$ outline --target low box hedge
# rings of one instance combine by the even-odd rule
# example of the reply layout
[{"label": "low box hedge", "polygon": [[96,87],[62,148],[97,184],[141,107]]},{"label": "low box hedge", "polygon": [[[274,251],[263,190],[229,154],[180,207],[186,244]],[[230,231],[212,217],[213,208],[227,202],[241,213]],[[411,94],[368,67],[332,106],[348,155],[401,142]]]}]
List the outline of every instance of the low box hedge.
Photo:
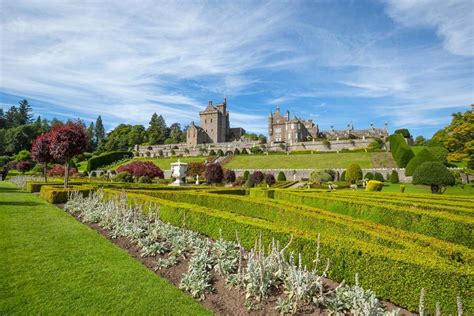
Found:
[{"label": "low box hedge", "polygon": [[46,201],[53,204],[59,204],[66,203],[70,194],[75,191],[82,193],[86,197],[91,191],[95,191],[96,187],[80,185],[79,186],[75,185],[69,186],[71,187],[66,188],[59,186],[45,185],[41,187],[40,197]]},{"label": "low box hedge", "polygon": [[[466,314],[474,310],[474,303],[470,298],[474,289],[474,274],[472,270],[473,253],[465,248],[423,236],[419,236],[425,242],[429,240],[436,244],[431,247],[424,247],[407,242],[402,248],[392,248],[379,244],[335,234],[321,234],[321,258],[330,258],[331,266],[329,277],[338,281],[354,279],[354,274],[358,273],[361,286],[374,290],[380,298],[389,299],[394,303],[414,310],[418,308],[420,288],[425,288],[425,305],[427,310],[434,310],[435,302],[440,302],[444,313],[456,313],[456,297],[461,296]],[[290,239],[290,235],[294,236],[290,249],[301,252],[304,263],[310,268],[315,257],[317,232],[303,231],[285,223],[276,223],[259,218],[241,215],[226,211],[218,207],[210,208],[188,203],[177,202],[138,193],[127,192],[127,201],[144,206],[145,211],[150,204],[158,205],[161,219],[174,225],[183,226],[213,238],[219,238],[221,230],[225,239],[234,240],[237,231],[245,248],[250,249],[260,235],[264,243],[269,244],[275,239],[285,243]],[[121,192],[116,190],[105,190],[109,198]],[[453,260],[453,254],[457,254],[462,260]]]}]

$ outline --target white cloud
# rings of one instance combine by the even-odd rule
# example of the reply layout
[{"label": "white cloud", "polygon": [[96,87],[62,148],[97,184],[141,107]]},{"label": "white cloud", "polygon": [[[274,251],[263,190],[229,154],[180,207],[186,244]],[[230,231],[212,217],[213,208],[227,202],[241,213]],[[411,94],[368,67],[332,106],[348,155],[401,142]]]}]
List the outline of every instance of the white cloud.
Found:
[{"label": "white cloud", "polygon": [[470,0],[388,0],[388,6],[387,11],[390,17],[405,26],[410,27],[426,27],[435,28],[438,35],[443,39],[445,48],[449,51],[454,54],[466,56],[474,56],[474,2]]}]

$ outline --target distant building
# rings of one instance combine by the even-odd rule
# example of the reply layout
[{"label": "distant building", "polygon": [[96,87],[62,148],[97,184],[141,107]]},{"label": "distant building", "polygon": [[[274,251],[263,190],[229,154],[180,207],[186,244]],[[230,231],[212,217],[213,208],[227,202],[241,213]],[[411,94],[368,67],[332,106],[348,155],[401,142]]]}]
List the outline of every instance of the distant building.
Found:
[{"label": "distant building", "polygon": [[191,123],[187,131],[187,140],[186,142],[188,146],[195,146],[201,144],[218,143],[231,142],[235,140],[240,140],[245,133],[244,129],[239,127],[237,128],[230,128],[229,113],[227,110],[226,98],[224,98],[224,102],[213,106],[212,101],[209,101],[208,105],[204,111],[199,112],[200,118],[200,126],[196,126],[194,122]]},{"label": "distant building", "polygon": [[271,112],[268,119],[268,141],[271,143],[287,143],[291,144],[297,142],[303,142],[312,140],[313,138],[317,138],[319,133],[319,127],[311,119],[305,120],[295,117],[291,120],[289,111],[286,112],[286,115],[281,115],[279,106],[274,114]]}]

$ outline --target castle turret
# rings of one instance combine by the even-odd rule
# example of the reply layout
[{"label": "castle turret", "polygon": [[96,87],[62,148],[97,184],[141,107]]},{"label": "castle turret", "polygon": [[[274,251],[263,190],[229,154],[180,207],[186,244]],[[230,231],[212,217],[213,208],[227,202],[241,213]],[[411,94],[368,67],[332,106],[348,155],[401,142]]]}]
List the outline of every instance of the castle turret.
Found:
[{"label": "castle turret", "polygon": [[268,118],[268,135],[271,137],[273,134],[273,114],[271,111]]}]

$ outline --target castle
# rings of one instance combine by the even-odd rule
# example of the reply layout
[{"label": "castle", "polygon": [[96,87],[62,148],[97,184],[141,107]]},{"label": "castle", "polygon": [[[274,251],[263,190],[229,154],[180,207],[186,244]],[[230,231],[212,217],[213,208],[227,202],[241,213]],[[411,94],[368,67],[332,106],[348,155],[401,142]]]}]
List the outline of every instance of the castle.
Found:
[{"label": "castle", "polygon": [[331,125],[331,130],[323,131],[310,119],[304,119],[296,117],[290,118],[290,113],[281,114],[278,106],[275,112],[270,112],[268,119],[268,136],[266,144],[261,144],[259,140],[254,140],[244,137],[245,131],[242,127],[230,128],[230,115],[227,109],[227,102],[225,97],[223,102],[214,106],[210,100],[205,110],[199,112],[200,120],[199,126],[192,122],[187,130],[187,138],[186,143],[161,145],[135,146],[135,155],[143,157],[153,157],[179,155],[188,156],[196,156],[211,152],[221,151],[226,155],[244,151],[249,152],[257,146],[266,152],[319,151],[333,151],[361,149],[367,148],[376,137],[385,140],[388,135],[387,125],[383,128],[375,128],[372,123],[370,128],[362,129],[355,129],[351,122],[346,129],[335,130]]},{"label": "castle", "polygon": [[209,101],[208,105],[204,111],[199,112],[200,118],[200,126],[195,125],[194,121],[191,123],[187,131],[187,135],[186,142],[188,146],[194,147],[199,144],[205,144],[218,143],[231,142],[236,140],[240,140],[245,133],[244,129],[239,127],[235,128],[230,128],[229,113],[227,107],[226,98],[224,98],[224,102],[213,106],[212,101]]}]

